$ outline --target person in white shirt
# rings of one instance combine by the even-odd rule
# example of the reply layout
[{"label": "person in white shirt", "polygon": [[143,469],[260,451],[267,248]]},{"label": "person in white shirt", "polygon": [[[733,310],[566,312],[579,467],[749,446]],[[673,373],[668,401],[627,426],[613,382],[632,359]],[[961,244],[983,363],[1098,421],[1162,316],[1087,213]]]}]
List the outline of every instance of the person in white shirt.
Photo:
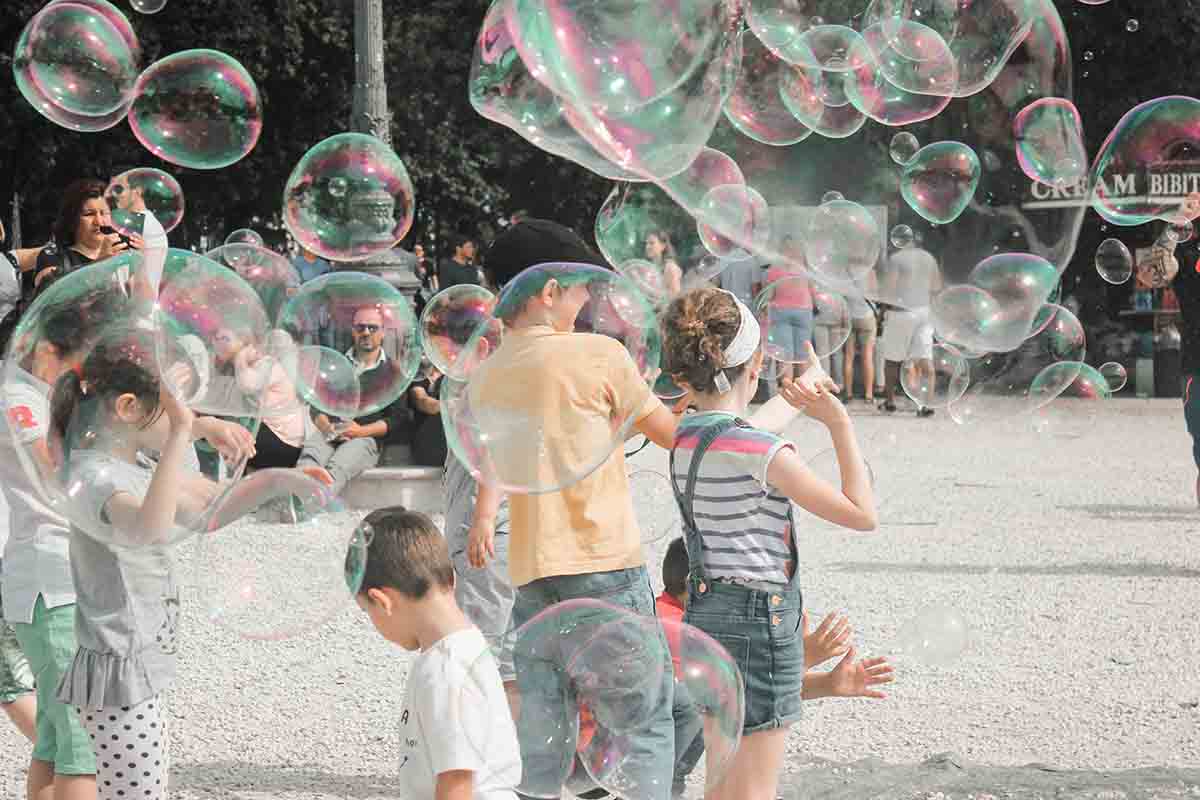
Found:
[{"label": "person in white shirt", "polygon": [[[912,359],[916,374],[908,376],[914,385],[931,386],[935,376],[932,359],[933,335],[930,311],[933,296],[941,287],[941,276],[937,261],[931,253],[918,246],[897,251],[889,260],[881,298],[890,306],[884,320],[881,347],[886,363],[885,389],[886,397],[879,409],[888,413],[896,412],[895,395],[902,364]],[[923,417],[933,416],[934,411],[918,402],[917,415]]]},{"label": "person in white shirt", "polygon": [[[362,571],[356,600],[382,636],[406,650],[419,652],[410,669],[400,721],[399,796],[420,800],[516,800],[515,788],[521,780],[521,764],[516,731],[495,659],[481,632],[464,615],[454,598],[455,574],[445,538],[426,516],[397,506],[374,511],[365,518],[347,560],[347,578],[353,587]],[[366,544],[364,568],[361,542]]]}]

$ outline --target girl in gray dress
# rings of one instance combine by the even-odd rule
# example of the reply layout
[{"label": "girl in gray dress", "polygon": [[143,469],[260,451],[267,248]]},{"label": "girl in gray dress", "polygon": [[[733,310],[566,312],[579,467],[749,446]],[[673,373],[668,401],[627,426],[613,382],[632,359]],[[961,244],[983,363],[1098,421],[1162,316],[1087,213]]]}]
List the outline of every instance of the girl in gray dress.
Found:
[{"label": "girl in gray dress", "polygon": [[[194,414],[160,383],[154,365],[155,343],[142,331],[128,330],[103,337],[77,373],[69,372],[57,381],[51,400],[51,437],[61,449],[63,483],[73,488],[70,563],[77,594],[76,627],[78,649],[59,686],[58,697],[78,710],[96,753],[98,798],[155,798],[166,797],[168,741],[160,695],[171,684],[175,670],[179,596],[168,539],[178,523],[197,516],[214,497],[218,485],[185,468],[193,437]],[[154,450],[161,454],[156,466],[140,453]]]}]

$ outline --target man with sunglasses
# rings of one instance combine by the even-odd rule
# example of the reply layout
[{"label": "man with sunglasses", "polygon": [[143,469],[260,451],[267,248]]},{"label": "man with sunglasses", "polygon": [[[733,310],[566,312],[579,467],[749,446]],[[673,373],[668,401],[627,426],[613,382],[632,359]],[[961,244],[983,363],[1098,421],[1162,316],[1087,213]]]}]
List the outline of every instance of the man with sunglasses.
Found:
[{"label": "man with sunglasses", "polygon": [[[319,412],[314,418],[316,431],[307,437],[298,463],[300,467],[311,465],[323,467],[333,476],[332,492],[339,494],[346,485],[364,471],[377,465],[383,444],[405,441],[409,419],[404,394],[383,408],[352,420],[340,420]],[[357,373],[363,403],[380,396],[395,384],[393,374],[398,367],[387,355],[383,347],[385,331],[383,310],[377,306],[367,306],[357,310],[352,320],[353,346],[346,354]]]}]

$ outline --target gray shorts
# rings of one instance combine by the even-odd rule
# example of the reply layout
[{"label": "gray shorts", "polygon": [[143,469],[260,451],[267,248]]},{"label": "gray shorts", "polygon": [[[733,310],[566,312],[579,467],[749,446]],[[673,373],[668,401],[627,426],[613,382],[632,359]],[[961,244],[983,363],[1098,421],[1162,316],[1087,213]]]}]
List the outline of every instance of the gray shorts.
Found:
[{"label": "gray shorts", "polygon": [[506,525],[498,521],[495,539],[495,557],[483,568],[475,568],[468,563],[466,548],[470,522],[473,515],[473,502],[466,504],[456,503],[454,498],[447,498],[448,506],[445,525],[445,534],[456,578],[455,593],[457,603],[470,621],[478,627],[490,645],[496,659],[502,681],[515,681],[516,675],[513,660],[512,609],[516,593],[510,581],[508,558],[509,534]]}]

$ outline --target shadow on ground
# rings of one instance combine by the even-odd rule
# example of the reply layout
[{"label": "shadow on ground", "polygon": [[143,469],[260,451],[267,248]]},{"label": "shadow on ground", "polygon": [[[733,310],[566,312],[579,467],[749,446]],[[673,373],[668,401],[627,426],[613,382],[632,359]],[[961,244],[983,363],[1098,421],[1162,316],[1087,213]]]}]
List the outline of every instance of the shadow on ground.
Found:
[{"label": "shadow on ground", "polygon": [[951,754],[942,754],[916,765],[891,765],[872,759],[846,764],[816,761],[810,769],[787,775],[781,785],[779,795],[784,800],[866,800],[870,798],[938,800],[1042,800],[1168,800],[1172,798],[1200,798],[1200,769],[1151,768],[1116,772],[1063,770],[1036,764],[1020,767],[987,767],[972,764]]},{"label": "shadow on ground", "polygon": [[990,565],[966,564],[850,562],[836,562],[827,566],[830,570],[866,574],[999,575],[1032,576],[1094,576],[1107,577],[1200,578],[1200,569],[1166,564],[1144,563],[1115,564],[1111,563],[1094,563],[1027,565]]},{"label": "shadow on ground", "polygon": [[216,762],[201,764],[171,764],[171,795],[192,798],[221,798],[228,800],[290,796],[344,798],[348,800],[376,800],[395,797],[396,780],[394,775],[343,775],[327,772],[309,765],[272,766],[234,762]]},{"label": "shadow on ground", "polygon": [[1145,522],[1190,522],[1200,524],[1200,510],[1195,506],[1148,506],[1113,504],[1058,505],[1059,510],[1089,514],[1092,518],[1110,521]]}]

